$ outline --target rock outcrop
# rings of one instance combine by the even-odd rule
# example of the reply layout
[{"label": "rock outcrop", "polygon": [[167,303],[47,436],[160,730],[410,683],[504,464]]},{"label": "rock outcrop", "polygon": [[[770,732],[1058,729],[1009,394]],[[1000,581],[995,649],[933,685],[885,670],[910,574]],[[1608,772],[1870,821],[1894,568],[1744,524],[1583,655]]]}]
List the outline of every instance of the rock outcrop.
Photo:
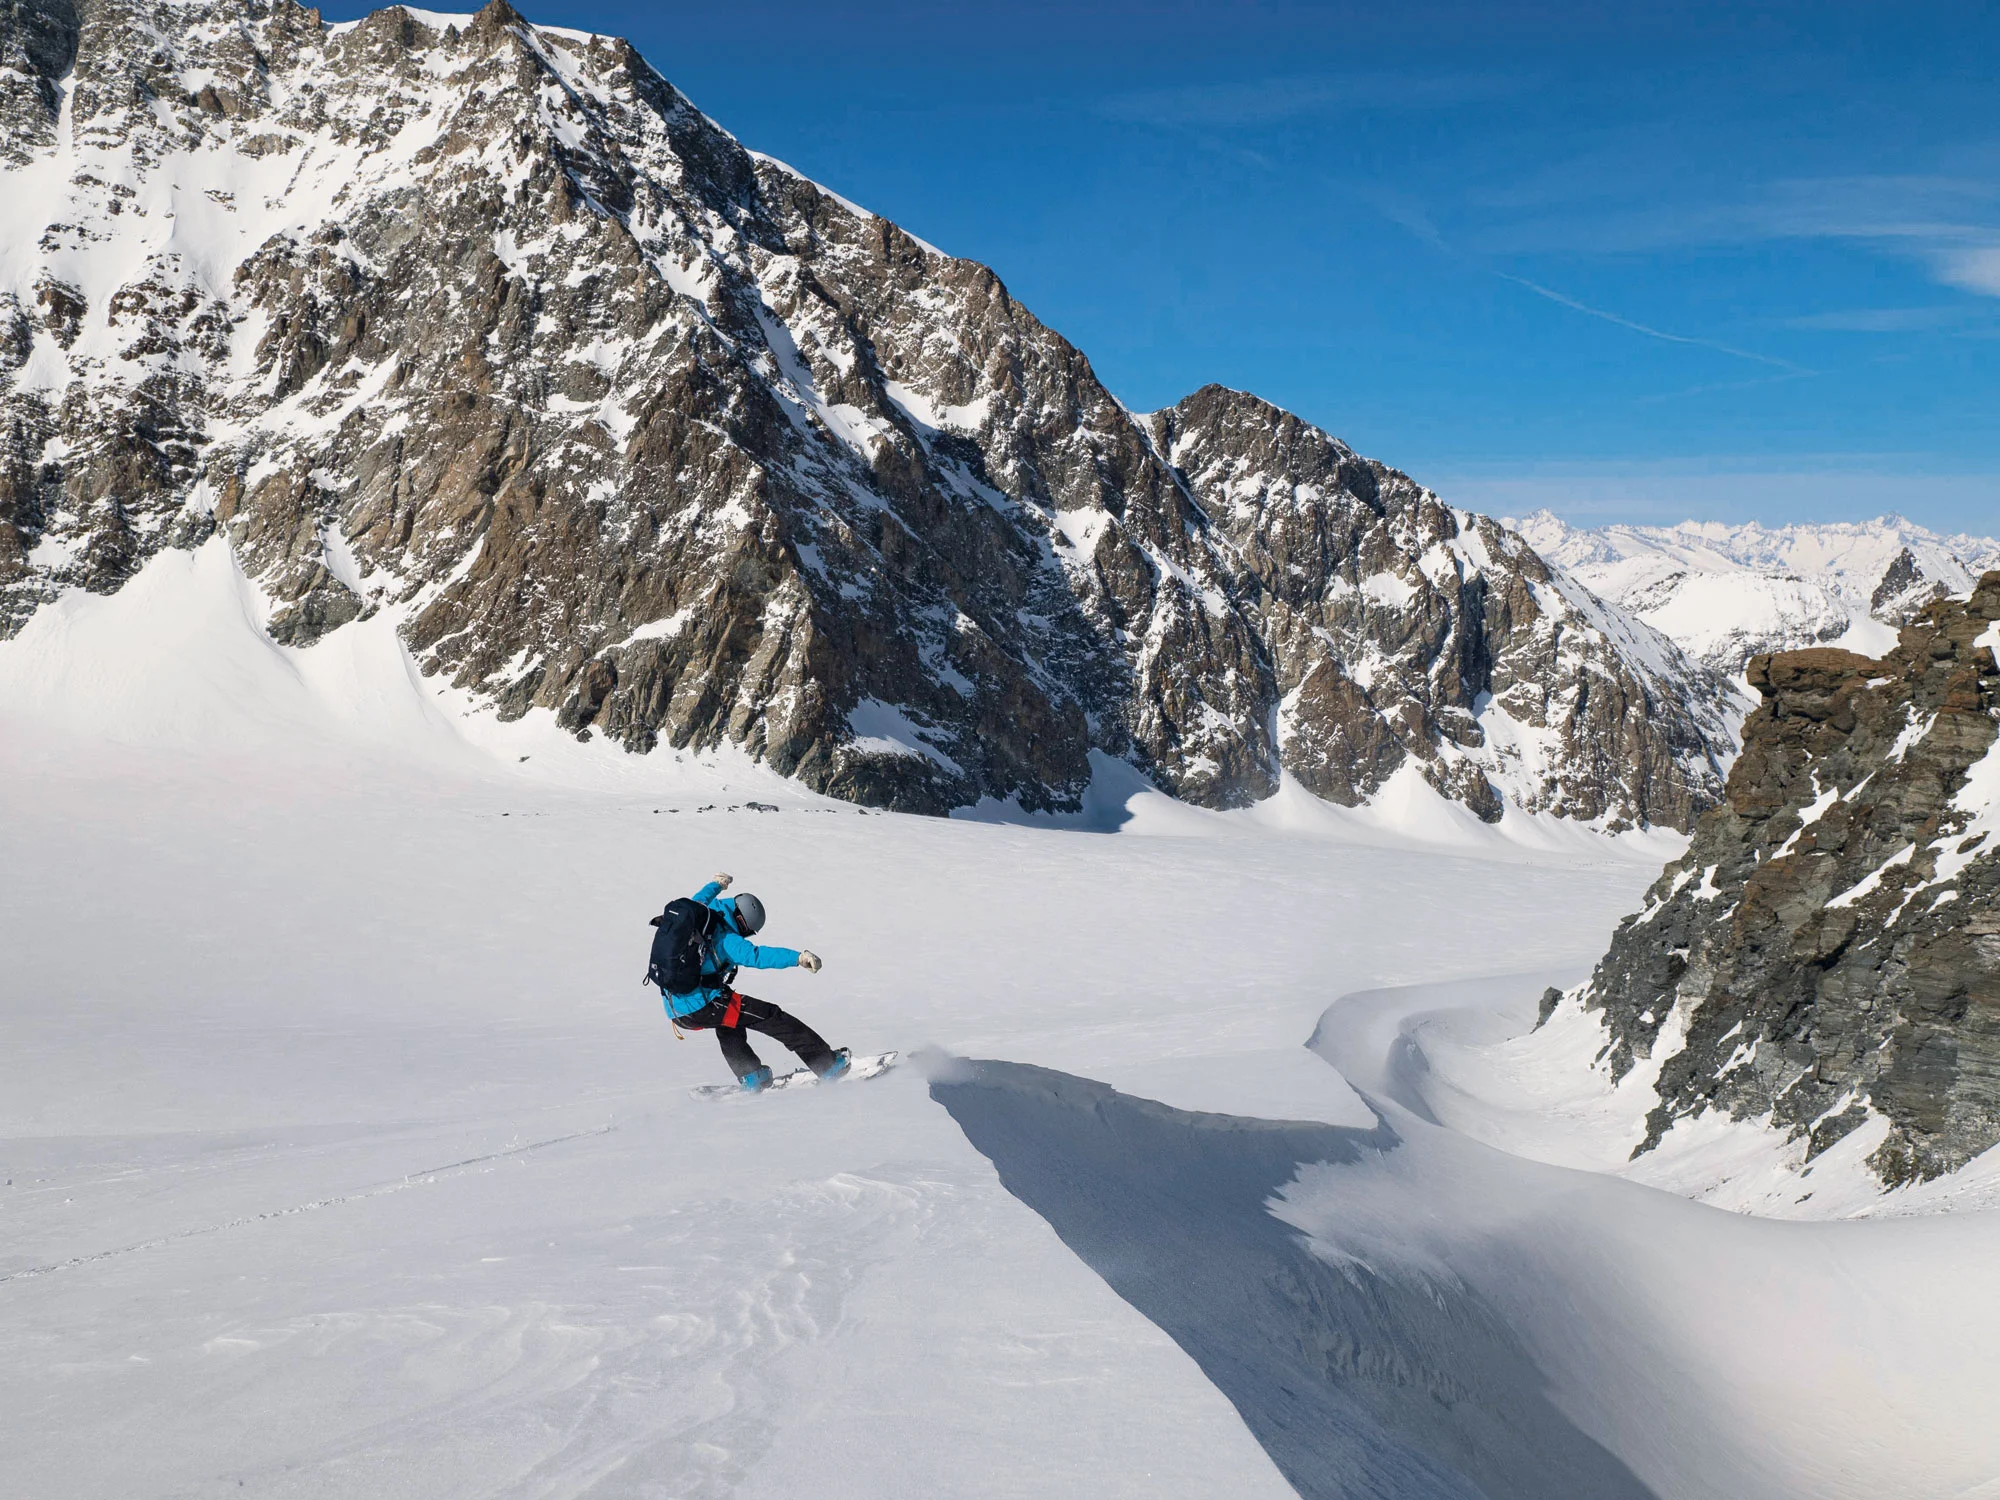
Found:
[{"label": "rock outcrop", "polygon": [[115,590],[155,552],[221,534],[270,604],[270,637],[301,650],[359,617],[392,609],[413,659],[511,719],[536,710],[636,751],[734,743],[825,793],[930,813],[990,797],[1043,809],[1075,806],[1096,751],[1129,760],[1178,797],[1225,808],[1269,795],[1286,769],[1322,796],[1354,804],[1406,767],[1490,819],[1510,803],[1604,822],[1686,825],[1718,795],[1731,738],[1729,690],[1665,641],[1555,573],[1517,537],[1253,398],[1211,387],[1150,418],[1126,412],[1076,349],[1036,320],[986,267],[948,256],[735,142],[618,40],[532,27],[502,2],[455,21],[395,7],[338,27],[286,0],[18,0],[0,12],[11,229],[0,233],[0,633],[66,589]]},{"label": "rock outcrop", "polygon": [[1864,1126],[1882,1137],[1867,1161],[1885,1185],[1939,1175],[2000,1142],[2000,644],[2000,572],[1988,572],[1967,598],[1929,604],[1883,660],[1822,648],[1755,658],[1749,672],[1764,701],[1751,717],[1721,805],[1702,817],[1687,855],[1667,868],[1640,912],[1624,921],[1588,986],[1572,998],[1550,993],[1544,1007],[1576,1002],[1602,1014],[1612,1072],[1621,1076],[1640,1058],[1658,1058],[1657,1099],[1640,1152],[1655,1146],[1677,1121],[1719,1109],[1738,1119],[1765,1119],[1807,1146],[1808,1159]]}]

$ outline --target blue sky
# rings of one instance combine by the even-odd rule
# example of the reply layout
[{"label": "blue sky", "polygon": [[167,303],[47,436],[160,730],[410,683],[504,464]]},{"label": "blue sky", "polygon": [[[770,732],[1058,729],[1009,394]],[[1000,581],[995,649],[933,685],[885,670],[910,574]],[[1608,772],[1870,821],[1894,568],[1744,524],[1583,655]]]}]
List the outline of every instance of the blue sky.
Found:
[{"label": "blue sky", "polygon": [[801,5],[774,0],[696,6],[526,0],[530,19],[629,35],[660,71],[738,136],[950,251],[990,263],[1020,299],[1086,351],[1109,386],[1136,409],[1165,405],[1211,379],[1258,392],[1463,502],[1506,513],[1545,503],[1578,521],[1855,519],[1893,509],[1940,529],[2000,530],[2000,8],[1971,6],[1230,3]]}]

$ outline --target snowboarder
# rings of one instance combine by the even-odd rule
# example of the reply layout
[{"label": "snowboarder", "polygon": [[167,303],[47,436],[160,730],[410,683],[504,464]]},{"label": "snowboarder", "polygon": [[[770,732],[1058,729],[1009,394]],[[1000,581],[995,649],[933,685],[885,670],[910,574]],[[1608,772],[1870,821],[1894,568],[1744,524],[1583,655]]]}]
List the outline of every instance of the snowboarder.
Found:
[{"label": "snowboarder", "polygon": [[725,1061],[745,1089],[758,1092],[772,1084],[772,1068],[763,1065],[747,1039],[747,1029],[762,1031],[793,1051],[822,1082],[833,1081],[849,1071],[850,1049],[831,1049],[813,1029],[773,1004],[734,991],[732,984],[737,968],[780,969],[797,966],[817,974],[822,960],[809,951],[753,944],[750,939],[765,923],[764,905],[752,894],[725,900],[720,894],[732,884],[732,877],[723,872],[685,901],[674,901],[653,924],[660,929],[647,979],[660,985],[669,1016],[676,1028],[715,1029]]}]

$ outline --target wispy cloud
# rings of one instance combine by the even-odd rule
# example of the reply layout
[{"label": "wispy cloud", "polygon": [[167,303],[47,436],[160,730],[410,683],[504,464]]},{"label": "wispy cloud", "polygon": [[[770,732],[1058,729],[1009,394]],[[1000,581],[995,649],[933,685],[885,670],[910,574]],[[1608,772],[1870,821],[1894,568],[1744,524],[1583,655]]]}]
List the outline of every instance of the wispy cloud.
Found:
[{"label": "wispy cloud", "polygon": [[1720,205],[1715,216],[1718,228],[1737,220],[1742,232],[1769,238],[1842,238],[1944,240],[1991,237],[2000,226],[2000,185],[1984,180],[1940,175],[1874,174],[1776,180],[1743,203]]},{"label": "wispy cloud", "polygon": [[[2000,180],[1944,174],[1859,175],[1783,178],[1707,203],[1674,202],[1669,194],[1643,205],[1576,198],[1562,206],[1539,205],[1545,211],[1485,225],[1473,239],[1480,249],[1493,254],[1554,253],[1627,254],[1800,240],[1867,242],[1890,254],[1917,259],[1942,284],[1984,296],[2000,296]],[[1488,201],[1505,211],[1506,196],[1494,192]]]},{"label": "wispy cloud", "polygon": [[1348,111],[1445,109],[1492,100],[1518,92],[1529,84],[1517,74],[1375,72],[1358,74],[1272,77],[1221,84],[1195,84],[1122,93],[1103,100],[1097,111],[1106,117],[1127,122],[1176,127],[1255,127],[1307,115]]},{"label": "wispy cloud", "polygon": [[1656,405],[1719,392],[1735,392],[1762,388],[1817,376],[1820,372],[1794,366],[1771,374],[1733,381],[1707,382],[1675,390],[1636,397],[1634,402],[1639,405]]},{"label": "wispy cloud", "polygon": [[[1615,253],[1652,251],[1787,239],[1851,239],[1976,244],[2000,242],[2000,182],[1944,175],[1859,175],[1779,178],[1693,203],[1661,185],[1629,180],[1593,186],[1592,175],[1580,172],[1564,201],[1524,192],[1513,195],[1522,206],[1542,210],[1488,225],[1482,244],[1497,251],[1574,250]],[[1509,195],[1495,188],[1484,195],[1486,203],[1505,211]]]},{"label": "wispy cloud", "polygon": [[1709,339],[1668,332],[1585,303],[1523,277],[1495,270],[1494,275],[1559,305],[1584,315],[1664,342],[1709,349],[1729,356],[1770,366],[1792,376],[1803,376],[1813,373],[1791,362],[1741,349]]},{"label": "wispy cloud", "polygon": [[[1440,231],[1424,208],[1404,196],[1376,191],[1367,194],[1383,216],[1435,250],[1474,269],[1481,270],[1559,306],[1579,314],[1660,342],[1710,350],[1730,357],[1766,366],[1780,374],[1736,385],[1762,385],[1777,380],[1808,378],[1819,373],[1787,360],[1750,351],[1707,338],[1667,331],[1588,303],[1523,276],[1484,265],[1452,244]],[[1727,387],[1709,385],[1676,394],[1690,394]]]},{"label": "wispy cloud", "polygon": [[1938,254],[1938,275],[1948,284],[1970,291],[1990,296],[2000,296],[2000,244],[1945,250]]},{"label": "wispy cloud", "polygon": [[1968,320],[1968,308],[1961,306],[1926,306],[1922,307],[1837,309],[1782,319],[1780,327],[1805,331],[1870,333],[1885,334],[1928,331],[1959,326]]},{"label": "wispy cloud", "polygon": [[1462,258],[1446,240],[1431,216],[1422,205],[1400,193],[1365,187],[1359,190],[1362,196],[1373,203],[1384,218],[1404,229],[1423,243],[1453,258]]}]

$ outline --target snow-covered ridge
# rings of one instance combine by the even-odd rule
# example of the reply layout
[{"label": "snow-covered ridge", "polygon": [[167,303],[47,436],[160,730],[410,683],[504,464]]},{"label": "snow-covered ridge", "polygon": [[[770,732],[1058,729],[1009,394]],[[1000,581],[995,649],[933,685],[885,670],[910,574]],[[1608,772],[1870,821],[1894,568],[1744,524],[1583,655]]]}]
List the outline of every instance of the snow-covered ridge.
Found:
[{"label": "snow-covered ridge", "polygon": [[1892,514],[1866,522],[1767,527],[1690,521],[1671,527],[1613,526],[1575,529],[1546,509],[1512,524],[1546,557],[1597,594],[1646,620],[1713,668],[1738,677],[1752,654],[1824,644],[1876,657],[1894,647],[1897,630],[1932,599],[1967,593],[1984,572],[2000,565],[2000,539],[1967,535],[1940,535]]}]

